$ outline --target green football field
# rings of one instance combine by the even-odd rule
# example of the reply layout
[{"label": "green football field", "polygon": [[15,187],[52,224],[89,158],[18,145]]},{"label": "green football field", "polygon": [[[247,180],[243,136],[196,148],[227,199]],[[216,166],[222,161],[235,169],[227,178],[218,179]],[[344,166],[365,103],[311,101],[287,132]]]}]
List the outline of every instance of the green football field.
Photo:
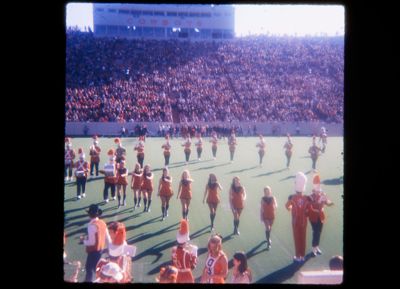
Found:
[{"label": "green football field", "polygon": [[[171,259],[170,249],[176,244],[176,235],[181,217],[181,202],[176,197],[179,181],[183,170],[188,169],[194,181],[192,186],[193,196],[189,210],[190,242],[198,246],[198,264],[193,273],[198,283],[207,255],[207,244],[210,233],[209,207],[202,203],[204,189],[210,173],[215,173],[223,189],[215,221],[216,232],[223,236],[223,249],[229,258],[229,279],[231,274],[233,254],[237,251],[244,251],[247,255],[249,265],[253,272],[253,283],[296,283],[298,272],[305,270],[327,270],[330,256],[343,254],[343,137],[329,137],[326,152],[317,160],[317,169],[320,174],[323,190],[336,205],[326,208],[327,220],[323,228],[320,245],[323,254],[316,257],[307,256],[305,264],[297,265],[293,263],[294,248],[291,225],[291,213],[286,210],[285,205],[289,195],[294,193],[294,174],[300,170],[308,175],[306,194],[311,194],[312,183],[311,160],[307,151],[312,142],[311,137],[292,137],[294,148],[290,169],[286,169],[286,159],[283,147],[286,137],[265,137],[267,148],[262,167],[258,166],[258,155],[256,145],[258,137],[239,137],[234,162],[230,164],[227,140],[220,139],[216,160],[212,159],[211,145],[208,138],[202,139],[205,143],[201,160],[197,162],[197,154],[193,146],[189,165],[184,164],[183,139],[172,139],[171,146],[170,173],[173,179],[173,188],[175,193],[170,202],[169,216],[165,221],[161,221],[161,202],[154,191],[151,212],[143,213],[143,200],[141,207],[133,211],[133,192],[127,187],[127,206],[117,209],[117,200],[103,205],[103,195],[104,181],[102,177],[88,179],[86,187],[86,198],[76,201],[76,183],[65,183],[64,202],[65,217],[64,228],[67,234],[67,243],[65,248],[69,260],[80,260],[84,269],[86,254],[84,246],[79,244],[79,236],[86,233],[89,218],[85,210],[92,203],[100,204],[103,211],[102,217],[106,222],[115,221],[123,222],[127,229],[127,242],[137,247],[136,255],[133,259],[133,272],[134,282],[147,283],[154,282],[160,267],[170,263]],[[279,205],[271,235],[272,247],[268,252],[266,248],[264,224],[260,222],[260,202],[265,185],[270,185]],[[228,195],[230,185],[234,176],[239,176],[248,196],[240,220],[240,235],[233,235],[233,215],[229,208]],[[157,189],[164,162],[161,146],[165,140],[161,138],[147,138],[145,145],[145,164],[150,164],[155,175],[154,185]],[[127,150],[127,166],[131,172],[136,162],[136,152],[132,151],[137,138],[122,138],[122,144]],[[83,148],[88,160],[92,138],[72,138],[73,149]],[[102,149],[100,167],[103,167],[108,149],[116,147],[112,138],[99,138],[99,144]],[[308,223],[306,253],[311,253],[311,227]],[[83,281],[85,273],[82,269],[79,274],[79,282]]]}]

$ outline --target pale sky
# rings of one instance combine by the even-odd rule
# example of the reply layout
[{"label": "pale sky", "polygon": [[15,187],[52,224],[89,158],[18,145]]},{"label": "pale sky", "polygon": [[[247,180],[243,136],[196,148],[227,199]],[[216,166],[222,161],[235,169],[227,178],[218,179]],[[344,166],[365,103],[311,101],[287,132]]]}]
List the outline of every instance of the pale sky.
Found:
[{"label": "pale sky", "polygon": [[[319,35],[323,34],[332,35],[344,35],[345,17],[344,6],[336,5],[235,5],[235,32],[237,36],[241,36],[263,34],[267,33],[277,35]],[[82,31],[85,26],[89,26],[93,31],[93,25],[92,4],[88,3],[71,3],[67,5],[67,27],[72,26],[78,26]]]}]

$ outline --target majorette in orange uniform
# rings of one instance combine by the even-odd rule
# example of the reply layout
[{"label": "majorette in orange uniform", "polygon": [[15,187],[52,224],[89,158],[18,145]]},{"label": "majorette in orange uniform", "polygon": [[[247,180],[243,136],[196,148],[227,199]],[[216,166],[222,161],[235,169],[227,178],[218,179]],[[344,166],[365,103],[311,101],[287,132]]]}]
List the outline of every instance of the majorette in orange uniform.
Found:
[{"label": "majorette in orange uniform", "polygon": [[144,206],[144,211],[142,212],[150,212],[150,207],[152,199],[152,193],[154,189],[153,184],[153,180],[154,176],[149,165],[145,165],[142,178],[143,180],[141,188],[141,191],[143,196]]},{"label": "majorette in orange uniform", "polygon": [[285,206],[292,214],[292,224],[293,234],[295,246],[295,252],[294,261],[299,262],[305,261],[306,236],[307,222],[307,211],[309,200],[307,196],[303,195],[307,182],[307,178],[305,174],[299,171],[296,175],[295,184],[295,188],[296,194],[290,195],[287,202]]},{"label": "majorette in orange uniform", "polygon": [[136,247],[132,245],[128,245],[126,241],[126,233],[125,224],[118,222],[111,222],[108,227],[111,240],[111,242],[108,246],[109,257],[100,259],[96,267],[96,280],[93,282],[100,283],[131,283],[133,279],[132,276],[132,257],[134,257],[136,251]]},{"label": "majorette in orange uniform", "polygon": [[104,182],[105,187],[104,185],[103,198],[106,203],[110,202],[109,201],[108,196],[108,188],[112,189],[111,190],[112,200],[116,200],[115,194],[117,179],[116,165],[114,152],[113,148],[108,151],[108,155],[109,159],[108,162],[104,164],[104,169],[99,171],[101,173],[105,175]]},{"label": "majorette in orange uniform", "polygon": [[313,188],[312,193],[309,197],[308,217],[313,231],[312,238],[312,251],[315,256],[322,253],[319,247],[320,237],[322,232],[324,221],[325,223],[326,217],[324,211],[324,206],[332,206],[333,202],[329,200],[324,192],[322,192],[320,185],[320,178],[319,174],[315,174],[313,180]]},{"label": "majorette in orange uniform", "polygon": [[263,223],[264,223],[267,243],[267,249],[269,250],[271,247],[271,242],[270,235],[273,223],[275,218],[275,214],[277,206],[276,197],[272,196],[272,192],[271,187],[267,186],[265,187],[264,188],[264,195],[261,200],[260,218]]},{"label": "majorette in orange uniform", "polygon": [[169,202],[170,199],[174,193],[173,194],[172,183],[172,178],[169,174],[168,168],[164,168],[163,171],[162,175],[159,182],[158,192],[158,196],[160,196],[162,205],[161,209],[162,211],[162,220],[163,220],[168,216]]},{"label": "majorette in orange uniform", "polygon": [[163,153],[165,160],[165,167],[168,167],[170,158],[170,154],[171,146],[169,142],[169,138],[170,138],[168,134],[165,137],[166,141],[167,142],[163,144],[161,148],[165,149],[164,150]]},{"label": "majorette in orange uniform", "polygon": [[90,176],[93,176],[93,171],[95,167],[96,172],[96,176],[98,176],[99,171],[100,155],[101,149],[99,145],[98,144],[98,138],[95,134],[95,136],[93,136],[93,144],[94,145],[90,146],[90,153],[89,151],[90,157]]},{"label": "majorette in orange uniform", "polygon": [[[89,165],[87,161],[85,161],[85,155],[81,147],[78,149],[79,159],[75,164],[74,163],[76,182],[77,182],[77,200],[81,199],[81,197],[82,197],[86,197],[85,192],[86,183],[89,170]],[[81,196],[81,192],[82,192],[82,196]]]},{"label": "majorette in orange uniform", "polygon": [[75,152],[72,148],[72,146],[71,139],[67,137],[65,139],[65,143],[66,145],[64,157],[65,161],[65,181],[72,181],[72,171],[74,163],[75,156]]},{"label": "majorette in orange uniform", "polygon": [[201,134],[197,134],[197,140],[195,144],[197,148],[197,154],[199,162],[201,160],[201,156],[203,149],[203,142],[201,136]]},{"label": "majorette in orange uniform", "polygon": [[184,219],[187,219],[188,215],[189,207],[192,196],[192,190],[191,185],[193,181],[190,176],[190,174],[188,170],[184,170],[182,174],[181,180],[179,183],[178,191],[177,195],[177,199],[180,198],[182,206],[182,215]]},{"label": "majorette in orange uniform", "polygon": [[230,137],[228,138],[228,142],[230,154],[230,161],[233,162],[234,155],[237,143],[235,134],[236,133],[232,132]]},{"label": "majorette in orange uniform", "polygon": [[143,171],[141,168],[139,163],[136,163],[134,171],[132,172],[131,185],[131,189],[133,190],[134,196],[134,205],[133,209],[135,210],[136,207],[140,207],[141,195],[141,189],[143,181]]},{"label": "majorette in orange uniform", "polygon": [[184,147],[184,151],[185,155],[186,164],[188,164],[190,158],[191,150],[191,142],[190,137],[188,134],[187,137],[182,145]]},{"label": "majorette in orange uniform", "polygon": [[224,284],[228,273],[228,260],[227,255],[223,252],[222,247],[222,239],[219,235],[215,235],[210,238],[208,245],[208,254],[201,278],[200,282],[203,283]]},{"label": "majorette in orange uniform", "polygon": [[210,210],[210,219],[211,223],[210,228],[211,226],[211,232],[214,228],[214,221],[216,214],[216,210],[218,205],[220,201],[219,191],[221,191],[222,187],[218,182],[216,177],[215,174],[211,174],[210,173],[208,182],[205,188],[204,196],[203,199],[203,203],[205,203],[205,199],[206,200]]},{"label": "majorette in orange uniform", "polygon": [[142,168],[143,168],[144,156],[145,156],[144,151],[145,147],[144,146],[144,140],[143,142],[144,137],[142,136],[139,137],[139,142],[135,145],[134,150],[138,151],[137,152],[137,160],[141,167]]},{"label": "majorette in orange uniform", "polygon": [[244,207],[244,202],[246,198],[246,192],[244,187],[240,184],[240,180],[238,177],[234,177],[232,183],[229,194],[230,198],[230,204],[234,217],[234,230],[233,234],[238,235],[241,233],[238,230],[239,225],[240,221],[239,219],[242,211]]},{"label": "majorette in orange uniform", "polygon": [[180,224],[180,228],[177,234],[177,239],[178,245],[173,247],[171,252],[173,265],[178,269],[177,283],[194,283],[194,279],[192,271],[196,266],[197,262],[197,253],[198,247],[187,242],[190,240],[189,235],[189,225],[187,220],[182,219]]},{"label": "majorette in orange uniform", "polygon": [[213,132],[211,137],[210,141],[212,144],[212,150],[213,158],[215,161],[216,157],[217,147],[218,141],[216,132]]},{"label": "majorette in orange uniform", "polygon": [[[118,204],[118,208],[121,206],[126,206],[126,188],[128,184],[128,170],[125,165],[125,160],[121,160],[117,168],[117,192]],[[121,187],[123,191],[123,200],[121,203]]]},{"label": "majorette in orange uniform", "polygon": [[262,166],[262,161],[265,154],[265,151],[266,145],[263,137],[260,133],[259,137],[260,141],[256,144],[256,148],[257,146],[259,149],[258,153],[259,155],[259,165]]},{"label": "majorette in orange uniform", "polygon": [[116,159],[115,158],[116,163],[119,163],[121,160],[126,158],[126,149],[122,146],[122,142],[121,141],[119,138],[115,138],[114,141],[117,145],[117,147],[115,151],[115,155]]},{"label": "majorette in orange uniform", "polygon": [[286,163],[287,168],[289,168],[290,162],[292,156],[292,152],[293,146],[291,139],[290,134],[287,134],[287,141],[284,145],[285,153],[287,160],[287,165]]}]

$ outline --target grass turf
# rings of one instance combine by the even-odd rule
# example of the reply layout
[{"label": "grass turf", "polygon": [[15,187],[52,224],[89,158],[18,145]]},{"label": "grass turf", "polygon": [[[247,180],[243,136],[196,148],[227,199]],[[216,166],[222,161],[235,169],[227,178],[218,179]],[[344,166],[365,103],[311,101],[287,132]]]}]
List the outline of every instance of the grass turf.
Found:
[{"label": "grass turf", "polygon": [[[202,203],[203,196],[209,173],[215,173],[223,188],[215,222],[216,232],[223,236],[223,249],[228,256],[230,269],[228,279],[231,273],[233,254],[237,251],[244,251],[247,255],[249,265],[253,273],[253,283],[296,283],[298,273],[303,270],[327,270],[330,257],[338,254],[343,256],[343,155],[343,137],[329,137],[326,152],[317,160],[317,169],[321,176],[322,188],[336,205],[326,208],[327,219],[322,232],[320,246],[324,254],[310,259],[300,266],[292,263],[294,248],[291,225],[291,215],[284,206],[288,196],[294,192],[294,176],[297,171],[307,172],[308,180],[306,194],[311,193],[312,185],[311,160],[308,154],[311,138],[307,137],[293,137],[294,151],[291,162],[290,169],[286,169],[286,160],[283,147],[286,137],[265,137],[267,147],[262,167],[258,167],[258,155],[256,145],[258,138],[252,137],[239,137],[233,164],[229,162],[229,152],[226,140],[220,140],[216,160],[212,159],[211,145],[205,137],[201,161],[197,161],[197,153],[193,146],[189,166],[185,165],[181,138],[171,140],[170,174],[173,178],[174,195],[170,202],[169,216],[165,221],[161,222],[161,202],[154,191],[150,213],[142,213],[143,206],[133,211],[133,192],[127,187],[127,206],[117,209],[117,200],[101,206],[103,213],[102,217],[107,223],[114,220],[124,222],[127,229],[127,243],[137,245],[137,253],[133,260],[133,272],[134,282],[153,283],[161,266],[171,262],[170,250],[176,241],[176,235],[181,217],[181,203],[176,198],[179,181],[183,170],[188,169],[193,179],[193,196],[189,211],[189,219],[191,242],[199,247],[197,267],[193,272],[197,282],[201,274],[207,254],[207,241],[210,236],[209,227],[210,222],[208,205]],[[92,203],[102,204],[104,181],[101,177],[88,180],[86,187],[86,198],[76,201],[76,183],[65,183],[64,207],[65,215],[64,228],[67,234],[67,243],[65,247],[69,260],[80,260],[84,269],[86,257],[84,246],[78,244],[80,235],[86,234],[88,219],[85,209]],[[260,202],[264,185],[269,185],[278,203],[276,218],[271,233],[272,247],[268,252],[266,248],[264,224],[259,221]],[[228,195],[230,185],[234,176],[239,176],[247,192],[245,206],[240,219],[240,236],[233,235],[233,215],[229,208]],[[145,164],[150,164],[155,175],[154,186],[156,191],[164,163],[161,146],[164,142],[164,138],[147,138],[145,145]],[[127,150],[127,166],[131,172],[136,161],[136,152],[132,151],[137,138],[122,138],[122,144]],[[112,138],[99,138],[99,144],[102,148],[100,167],[104,165],[108,148],[116,148]],[[73,138],[72,143],[75,150],[81,146],[88,157],[92,138]],[[308,223],[306,253],[311,252],[311,227]],[[83,281],[85,272],[81,271],[79,275],[79,282]]]}]

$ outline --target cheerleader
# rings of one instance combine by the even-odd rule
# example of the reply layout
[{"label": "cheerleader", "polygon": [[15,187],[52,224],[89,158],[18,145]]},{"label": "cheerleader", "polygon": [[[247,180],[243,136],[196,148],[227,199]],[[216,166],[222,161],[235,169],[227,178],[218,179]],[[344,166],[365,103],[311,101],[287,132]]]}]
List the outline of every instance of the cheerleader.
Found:
[{"label": "cheerleader", "polygon": [[191,152],[191,142],[189,134],[188,134],[186,138],[186,139],[182,145],[184,147],[184,151],[185,155],[186,165],[188,165]]},{"label": "cheerleader", "polygon": [[257,146],[259,149],[258,153],[259,155],[259,164],[260,168],[262,165],[262,161],[265,154],[265,151],[266,145],[263,137],[260,133],[259,137],[260,141],[256,144],[256,148]]},{"label": "cheerleader", "polygon": [[139,137],[139,142],[135,145],[134,150],[137,151],[137,160],[141,167],[142,168],[143,168],[144,156],[144,147],[143,136]]},{"label": "cheerleader", "polygon": [[230,154],[230,161],[232,164],[233,160],[235,151],[237,143],[236,138],[234,131],[232,131],[231,135],[228,139],[228,142]]},{"label": "cheerleader", "polygon": [[238,235],[240,235],[240,232],[238,231],[239,223],[239,219],[242,211],[244,207],[244,202],[246,198],[246,192],[245,188],[241,185],[239,177],[234,177],[231,186],[229,194],[230,198],[230,205],[234,218],[234,230],[233,234]]},{"label": "cheerleader", "polygon": [[222,238],[218,235],[214,235],[209,239],[208,246],[208,254],[203,271],[201,278],[200,283],[205,283],[224,284],[228,273],[228,259],[226,253],[222,249]]},{"label": "cheerleader", "polygon": [[270,235],[273,223],[275,218],[275,214],[277,206],[277,202],[275,197],[272,194],[271,188],[269,186],[265,186],[267,187],[264,187],[264,195],[261,200],[260,217],[261,222],[263,222],[265,226],[265,230],[267,245],[267,249],[268,251],[271,247],[271,242]]},{"label": "cheerleader", "polygon": [[217,135],[215,131],[213,131],[210,141],[212,144],[212,150],[213,158],[215,161],[216,157],[217,149],[218,140]]},{"label": "cheerleader", "polygon": [[166,141],[162,146],[161,148],[164,149],[164,152],[163,152],[165,160],[165,167],[168,168],[170,158],[170,154],[171,146],[169,142],[169,135],[168,133],[165,137]]},{"label": "cheerleader", "polygon": [[115,153],[113,149],[108,150],[109,162],[104,165],[104,169],[99,171],[101,173],[105,175],[104,181],[105,181],[103,196],[104,201],[107,203],[109,202],[108,195],[108,190],[110,187],[112,198],[112,200],[115,200],[115,185],[117,181],[116,176],[116,170]]},{"label": "cheerleader", "polygon": [[201,136],[201,134],[197,134],[197,142],[195,144],[197,148],[197,153],[198,161],[201,161],[201,156],[203,148],[203,142]]},{"label": "cheerleader", "polygon": [[[121,206],[126,206],[126,188],[128,184],[128,179],[127,181],[128,175],[128,170],[125,166],[125,160],[121,160],[120,164],[118,165],[117,172],[117,192],[118,204],[118,208]],[[123,191],[123,200],[121,203],[121,187]]]},{"label": "cheerleader", "polygon": [[150,165],[145,165],[142,178],[143,180],[141,188],[141,192],[143,197],[144,204],[144,208],[143,212],[150,212],[150,207],[152,199],[153,185],[153,180],[154,176],[152,172],[151,171]]},{"label": "cheerleader", "polygon": [[182,174],[180,183],[179,181],[179,186],[177,195],[177,199],[180,198],[182,206],[182,213],[183,219],[188,219],[188,215],[190,202],[192,197],[192,190],[191,186],[193,181],[190,176],[190,174],[188,170],[184,170]]},{"label": "cheerleader", "polygon": [[292,156],[292,152],[293,146],[291,139],[290,134],[287,134],[287,141],[284,146],[286,158],[287,158],[287,168],[289,168],[290,162]]},{"label": "cheerleader", "polygon": [[214,221],[216,214],[216,210],[218,205],[220,201],[220,197],[219,193],[222,189],[222,187],[218,182],[216,177],[214,174],[210,174],[209,177],[207,185],[206,185],[203,199],[203,203],[204,205],[206,199],[210,210],[210,216],[211,226],[210,224],[211,229],[209,230],[213,231],[214,229]]},{"label": "cheerleader", "polygon": [[132,175],[131,182],[131,188],[133,192],[134,196],[134,205],[133,209],[134,211],[136,207],[140,207],[141,195],[141,189],[143,178],[142,179],[143,173],[143,171],[139,163],[136,163],[134,170],[131,174]]},{"label": "cheerleader", "polygon": [[169,174],[168,168],[164,168],[162,173],[162,177],[160,179],[158,188],[158,192],[157,197],[158,195],[161,199],[162,207],[161,206],[162,214],[162,221],[168,216],[169,202],[170,199],[174,193],[173,194],[172,183],[172,178]]},{"label": "cheerleader", "polygon": [[122,145],[121,140],[119,138],[115,138],[114,141],[117,145],[115,152],[116,160],[115,158],[116,163],[120,163],[120,161],[126,157],[126,150]]}]

